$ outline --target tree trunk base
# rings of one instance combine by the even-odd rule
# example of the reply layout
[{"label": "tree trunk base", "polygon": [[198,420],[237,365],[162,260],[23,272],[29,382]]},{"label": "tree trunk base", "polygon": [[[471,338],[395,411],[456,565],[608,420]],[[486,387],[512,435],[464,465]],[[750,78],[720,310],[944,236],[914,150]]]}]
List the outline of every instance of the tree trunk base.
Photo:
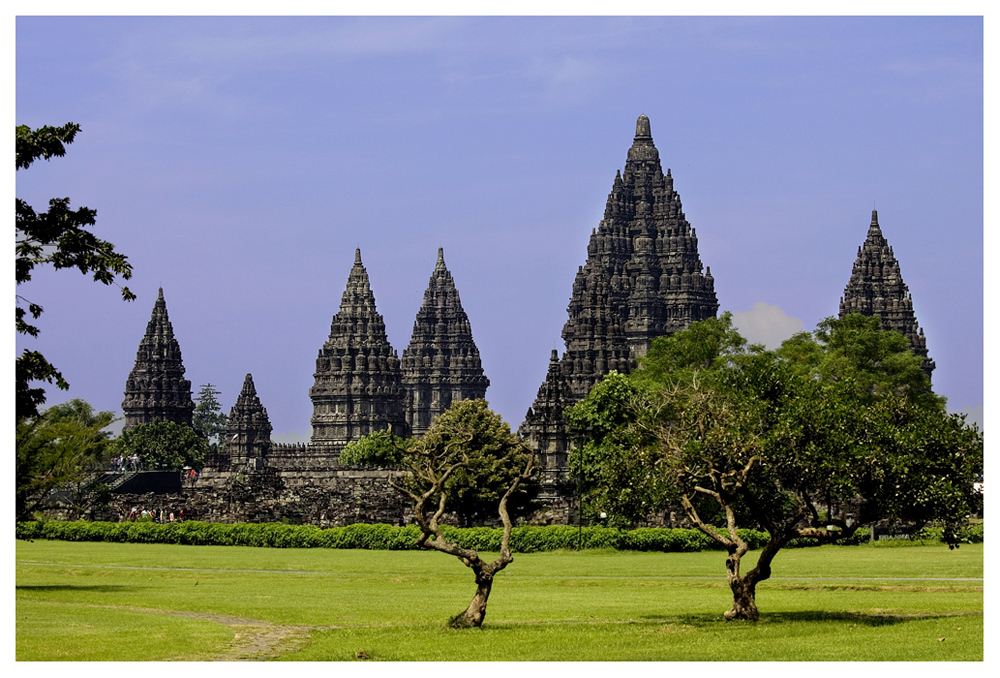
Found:
[{"label": "tree trunk base", "polygon": [[449,619],[447,626],[453,629],[476,628],[480,628],[482,624],[482,615],[477,619],[475,615],[471,615],[466,612],[464,612]]},{"label": "tree trunk base", "polygon": [[755,596],[755,583],[751,583],[740,580],[733,580],[730,585],[734,595],[732,608],[724,613],[724,617],[726,621],[746,621],[755,622],[759,620],[759,613],[756,605]]},{"label": "tree trunk base", "polygon": [[461,613],[449,619],[448,627],[456,629],[467,628],[480,628],[485,617],[487,604],[491,590],[493,578],[491,574],[486,574],[479,572],[477,576],[477,592],[467,609]]}]

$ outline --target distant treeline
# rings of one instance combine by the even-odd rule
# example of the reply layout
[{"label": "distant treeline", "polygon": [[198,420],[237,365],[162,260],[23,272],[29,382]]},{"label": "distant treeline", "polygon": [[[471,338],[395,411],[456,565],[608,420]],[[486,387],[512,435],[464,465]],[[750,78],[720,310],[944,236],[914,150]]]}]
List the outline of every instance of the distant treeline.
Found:
[{"label": "distant treeline", "polygon": [[[155,523],[150,521],[120,522],[54,521],[56,520],[18,522],[15,536],[20,539],[51,539],[56,540],[268,547],[279,548],[320,548],[394,550],[414,550],[420,533],[416,526],[395,526],[384,524],[361,524],[323,529],[315,526],[278,523],[212,523],[197,521]],[[544,526],[523,526],[514,528],[511,540],[511,551],[525,553],[566,549],[604,549],[671,552],[690,552],[722,548],[699,530],[678,528],[640,528],[629,530],[600,527]],[[444,526],[445,537],[465,547],[487,552],[500,550],[502,528],[459,528]],[[767,534],[761,531],[740,529],[738,533],[753,550],[763,547],[767,541]],[[850,537],[836,543],[848,545],[869,543],[871,532],[861,527]],[[969,543],[983,542],[983,524],[966,528],[962,541]],[[941,528],[925,528],[913,537],[922,541],[940,541]],[[790,547],[818,546],[819,541],[802,537],[789,543]]]}]

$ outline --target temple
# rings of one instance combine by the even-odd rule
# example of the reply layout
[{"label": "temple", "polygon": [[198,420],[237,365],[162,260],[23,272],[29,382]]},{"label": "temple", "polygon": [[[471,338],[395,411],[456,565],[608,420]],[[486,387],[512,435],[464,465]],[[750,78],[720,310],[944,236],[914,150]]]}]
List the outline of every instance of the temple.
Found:
[{"label": "temple", "polygon": [[127,379],[122,407],[125,418],[124,430],[139,424],[165,420],[191,426],[194,407],[191,392],[191,382],[184,378],[185,373],[179,344],[175,337],[168,315],[162,287],[160,288],[145,333],[140,342],[134,366]]},{"label": "temple", "polygon": [[[313,432],[309,444],[280,444],[270,441],[271,425],[249,373],[229,415],[225,442],[208,460],[202,475],[179,500],[188,516],[217,521],[287,521],[329,526],[363,522],[405,523],[404,503],[386,481],[394,470],[343,466],[338,457],[345,446],[367,434],[387,429],[400,436],[420,436],[457,400],[485,397],[489,385],[456,284],[440,250],[414,322],[410,343],[399,358],[390,343],[358,248],[328,337],[317,354],[311,398]],[[577,491],[568,463],[572,442],[563,413],[612,370],[629,373],[655,340],[716,315],[719,307],[710,270],[702,267],[695,230],[686,219],[669,168],[664,174],[646,115],[639,117],[624,168],[615,175],[602,219],[590,235],[585,262],[574,277],[563,333],[565,351],[552,350],[545,378],[518,432],[538,454],[539,485],[533,523],[575,523],[578,516]],[[125,389],[126,426],[163,419],[190,424],[194,404],[161,289]],[[851,312],[880,317],[884,327],[903,332],[929,375],[934,368],[897,261],[880,230],[874,210],[868,236],[859,251],[839,309],[841,316]]]},{"label": "temple", "polygon": [[262,405],[257,394],[252,375],[248,373],[240,393],[227,418],[224,444],[219,446],[224,452],[224,456],[214,463],[207,460],[207,464],[223,470],[235,469],[240,470],[248,469],[255,470],[265,467],[271,448],[271,435],[272,429],[266,410]]},{"label": "temple", "polygon": [[859,248],[849,281],[840,302],[839,317],[852,313],[880,317],[882,328],[899,331],[908,338],[912,352],[923,359],[923,368],[929,379],[935,367],[934,361],[929,358],[923,331],[917,324],[910,293],[902,278],[899,264],[894,255],[892,248],[882,234],[878,221],[877,211],[873,210],[870,224],[865,242]]},{"label": "temple", "polygon": [[568,468],[564,465],[569,443],[563,413],[565,407],[584,398],[591,388],[612,370],[628,373],[646,353],[653,339],[689,327],[692,323],[715,316],[719,306],[710,269],[702,270],[695,231],[685,217],[669,168],[664,175],[646,115],[637,119],[635,135],[623,170],[616,174],[601,222],[592,232],[587,249],[587,259],[576,275],[562,335],[566,348],[556,370],[556,353],[551,357],[547,377],[518,432],[543,456],[543,484],[551,495],[568,492]]},{"label": "temple", "polygon": [[361,251],[357,249],[338,313],[333,316],[329,337],[320,350],[316,362],[315,383],[308,393],[313,405],[311,446],[328,448],[330,453],[338,453],[347,443],[375,431],[390,428],[398,435],[405,436],[408,430],[403,406],[404,398],[400,360],[388,340],[384,320],[377,310],[368,274],[361,260]]},{"label": "temple", "polygon": [[436,264],[414,323],[411,341],[402,354],[402,380],[405,391],[405,406],[406,420],[414,437],[423,435],[437,417],[458,400],[484,398],[490,381],[484,374],[478,349],[473,339],[469,318],[464,310],[452,276],[445,264],[443,248],[439,248]]}]

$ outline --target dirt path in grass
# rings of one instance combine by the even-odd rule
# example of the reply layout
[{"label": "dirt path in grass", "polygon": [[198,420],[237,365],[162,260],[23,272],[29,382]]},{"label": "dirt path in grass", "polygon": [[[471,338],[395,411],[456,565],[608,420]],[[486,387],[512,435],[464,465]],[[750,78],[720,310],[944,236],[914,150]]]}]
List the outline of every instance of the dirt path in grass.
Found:
[{"label": "dirt path in grass", "polygon": [[94,606],[138,612],[173,616],[208,621],[228,626],[234,633],[234,637],[230,644],[219,652],[202,654],[192,657],[177,657],[176,660],[217,661],[262,661],[300,650],[308,644],[310,631],[328,629],[333,627],[282,625],[266,621],[219,614],[185,611],[176,611],[126,606]]},{"label": "dirt path in grass", "polygon": [[235,636],[229,646],[224,649],[222,653],[206,659],[214,661],[258,661],[270,659],[301,649],[309,643],[309,632],[320,627],[281,625],[266,621],[208,613],[147,610],[170,615],[214,622],[227,626],[233,630]]}]

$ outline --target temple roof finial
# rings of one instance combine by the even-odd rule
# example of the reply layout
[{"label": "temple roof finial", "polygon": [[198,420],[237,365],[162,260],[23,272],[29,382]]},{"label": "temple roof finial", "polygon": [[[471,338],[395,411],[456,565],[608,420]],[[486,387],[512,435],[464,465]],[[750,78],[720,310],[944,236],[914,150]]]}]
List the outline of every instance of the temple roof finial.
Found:
[{"label": "temple roof finial", "polygon": [[440,270],[446,268],[443,251],[443,247],[439,247],[438,252],[436,266],[436,270]]},{"label": "temple roof finial", "polygon": [[356,248],[355,259],[354,264],[356,265],[360,265],[362,264],[360,248]]},{"label": "temple roof finial", "polygon": [[635,137],[651,137],[650,123],[649,118],[645,115],[640,115],[637,121]]}]

